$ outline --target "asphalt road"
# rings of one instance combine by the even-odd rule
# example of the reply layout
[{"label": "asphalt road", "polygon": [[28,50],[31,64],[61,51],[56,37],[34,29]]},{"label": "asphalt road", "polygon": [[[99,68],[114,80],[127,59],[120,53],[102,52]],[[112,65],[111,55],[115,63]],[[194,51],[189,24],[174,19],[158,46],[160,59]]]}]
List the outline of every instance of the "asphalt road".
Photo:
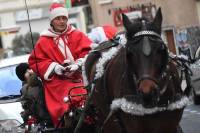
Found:
[{"label": "asphalt road", "polygon": [[200,105],[196,105],[192,104],[188,106],[187,106],[184,111],[181,122],[181,126],[183,130],[183,133],[200,133]]},{"label": "asphalt road", "polygon": [[[183,130],[183,133],[200,133],[200,105],[194,105],[192,102],[190,106],[189,104],[184,110],[184,111],[181,122],[181,126]],[[183,90],[184,89],[186,85],[185,82],[185,80],[182,85]]]}]

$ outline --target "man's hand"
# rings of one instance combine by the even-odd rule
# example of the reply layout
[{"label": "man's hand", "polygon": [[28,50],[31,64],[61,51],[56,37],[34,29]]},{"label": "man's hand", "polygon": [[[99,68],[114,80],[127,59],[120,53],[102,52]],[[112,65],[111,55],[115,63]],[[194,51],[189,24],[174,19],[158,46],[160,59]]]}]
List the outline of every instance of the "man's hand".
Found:
[{"label": "man's hand", "polygon": [[72,64],[66,67],[64,68],[66,68],[65,73],[64,75],[68,77],[70,77],[74,75],[77,71],[78,69],[79,71],[79,65],[75,64]]},{"label": "man's hand", "polygon": [[73,72],[78,70],[79,69],[79,65],[75,64],[72,64],[66,67],[69,71]]},{"label": "man's hand", "polygon": [[65,71],[65,67],[61,66],[60,64],[56,64],[55,69],[54,67],[54,72],[58,75],[63,75],[64,71]]}]

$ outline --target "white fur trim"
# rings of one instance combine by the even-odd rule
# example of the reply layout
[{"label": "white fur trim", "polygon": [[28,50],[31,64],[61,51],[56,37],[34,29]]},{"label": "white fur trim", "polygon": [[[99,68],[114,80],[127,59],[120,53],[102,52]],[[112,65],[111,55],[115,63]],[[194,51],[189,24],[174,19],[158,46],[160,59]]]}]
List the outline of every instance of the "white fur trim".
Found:
[{"label": "white fur trim", "polygon": [[127,40],[125,34],[121,34],[116,36],[119,37],[119,44],[121,44],[124,48],[127,42]]},{"label": "white fur trim", "polygon": [[[74,62],[74,57],[73,57],[71,52],[69,48],[65,43],[64,45],[64,42],[60,37],[59,40],[58,46],[60,50],[64,56],[65,58],[70,60],[73,65]],[[66,54],[68,55],[65,55],[65,48],[64,50],[65,47],[66,45]],[[67,42],[67,39],[64,40]]]},{"label": "white fur trim", "polygon": [[134,115],[142,116],[148,114],[152,114],[158,112],[166,111],[167,110],[171,110],[171,111],[176,109],[180,109],[183,108],[189,104],[190,104],[189,98],[185,96],[183,97],[179,100],[175,102],[170,104],[166,107],[162,107],[146,108],[141,105],[142,104],[138,104],[131,102],[128,101],[124,98],[120,98],[113,100],[111,106],[110,105],[111,110],[115,110],[120,109],[126,113],[128,113]]},{"label": "white fur trim", "polygon": [[[62,34],[67,31],[67,34],[69,34],[75,30],[77,29],[75,27],[71,25],[67,25],[67,28],[65,29],[66,30],[61,33],[59,32],[55,32],[52,27],[47,30],[48,29],[46,29],[40,33],[40,36],[43,36],[54,37],[52,38],[60,36]],[[67,29],[71,28],[70,29],[70,30]]]},{"label": "white fur trim", "polygon": [[[85,62],[85,61],[84,62],[82,65],[82,74],[84,86],[87,86],[89,83],[86,75]],[[86,60],[88,56],[89,55],[85,55],[84,59],[85,57],[85,59],[83,60]]]},{"label": "white fur trim", "polygon": [[[100,58],[99,59],[97,64],[96,65],[96,71],[94,79],[96,80],[97,79],[101,78],[104,73],[104,68],[105,64],[115,56],[121,48],[121,45],[117,46],[119,47],[114,47],[105,52],[102,53],[102,57]],[[83,63],[82,68],[82,73],[84,85],[87,86],[89,84],[88,81],[85,71],[85,63]],[[84,60],[87,60],[87,56],[89,55],[87,55]]]},{"label": "white fur trim", "polygon": [[[111,48],[107,51],[102,53],[102,57],[100,58],[99,59],[96,65],[96,71],[94,79],[96,79],[94,80],[98,79],[102,77],[104,73],[104,68],[105,64],[115,56],[116,56],[118,52],[122,47],[122,45],[118,45],[117,47],[113,47]],[[88,81],[85,71],[85,64],[83,63],[82,67],[82,71],[83,81],[85,86],[89,84]],[[85,56],[85,60],[87,60],[87,56],[89,55]],[[90,52],[92,52],[91,50]]]},{"label": "white fur trim", "polygon": [[60,3],[60,0],[53,0],[53,3]]},{"label": "white fur trim", "polygon": [[43,30],[40,34],[40,36],[44,36],[53,37],[57,37],[58,35],[48,30]]},{"label": "white fur trim", "polygon": [[59,16],[66,16],[68,19],[68,12],[66,8],[62,7],[58,7],[54,9],[50,12],[50,21],[51,21],[55,18]]},{"label": "white fur trim", "polygon": [[63,62],[64,64],[68,64],[71,65],[72,64],[70,60],[69,59],[65,59]]},{"label": "white fur trim", "polygon": [[52,73],[57,63],[53,62],[52,62],[47,69],[44,75],[44,79],[47,80],[51,80],[49,77]]}]

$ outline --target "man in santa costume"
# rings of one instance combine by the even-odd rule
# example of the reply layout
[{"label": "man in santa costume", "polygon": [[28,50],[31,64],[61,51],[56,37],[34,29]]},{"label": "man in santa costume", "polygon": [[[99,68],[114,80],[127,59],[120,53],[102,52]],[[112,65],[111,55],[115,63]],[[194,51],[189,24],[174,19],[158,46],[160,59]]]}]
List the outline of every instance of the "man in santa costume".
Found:
[{"label": "man in santa costume", "polygon": [[[69,104],[63,102],[63,99],[68,95],[69,89],[75,86],[83,85],[82,81],[81,74],[77,72],[82,64],[84,60],[83,59],[86,54],[91,50],[90,46],[92,42],[88,38],[85,34],[80,31],[76,29],[68,23],[68,13],[67,9],[60,4],[54,2],[50,7],[50,28],[42,32],[39,39],[36,44],[34,49],[31,54],[28,62],[30,67],[42,80],[45,91],[45,99],[48,110],[51,116],[53,122],[56,127],[60,119],[65,112],[69,111]],[[82,88],[72,90],[72,94],[85,94],[86,90]],[[81,101],[81,97],[74,97],[72,101]]]}]

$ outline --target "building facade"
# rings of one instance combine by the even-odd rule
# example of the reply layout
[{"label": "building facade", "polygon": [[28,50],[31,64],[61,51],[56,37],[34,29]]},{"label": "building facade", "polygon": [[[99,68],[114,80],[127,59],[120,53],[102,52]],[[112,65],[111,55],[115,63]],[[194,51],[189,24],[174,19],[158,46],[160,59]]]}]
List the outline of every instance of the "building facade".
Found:
[{"label": "building facade", "polygon": [[122,13],[129,14],[127,15],[133,18],[133,19],[138,17],[139,16],[143,15],[147,17],[154,17],[156,11],[160,6],[162,11],[163,17],[163,37],[165,40],[171,52],[175,53],[179,53],[178,44],[180,40],[177,39],[176,36],[180,29],[184,29],[185,27],[189,27],[198,26],[199,22],[198,11],[200,11],[197,6],[198,2],[197,0],[122,0],[89,0],[92,9],[94,24],[96,25],[111,24],[114,26],[118,27],[119,29],[123,29],[122,22],[120,14]]},{"label": "building facade", "polygon": [[[195,42],[194,39],[194,34],[200,33],[199,22],[200,20],[200,4],[199,0],[74,0],[73,7],[69,8],[69,21],[75,26],[81,30],[86,33],[93,27],[108,24],[115,26],[120,30],[123,30],[123,26],[121,18],[121,14],[124,13],[128,15],[131,19],[135,19],[139,16],[145,16],[151,18],[153,18],[158,8],[161,7],[163,15],[163,32],[162,36],[168,46],[170,51],[174,53],[179,54],[181,50],[188,50],[189,48],[189,52],[192,56],[200,43],[200,37],[195,36]],[[27,11],[26,7],[25,2],[26,1],[28,6],[29,15],[32,32],[36,32],[40,33],[44,29],[49,27],[48,14],[48,8],[53,0],[5,0],[0,0],[0,47],[5,49],[11,47],[13,38],[17,35],[22,34],[29,32],[29,22],[27,16]],[[64,3],[69,0],[60,0],[61,3]],[[192,33],[195,31],[199,31],[198,33]]]},{"label": "building facade", "polygon": [[[32,32],[40,33],[43,32],[41,31],[50,27],[49,18],[49,8],[50,4],[52,4],[53,0],[0,0],[0,49],[8,49],[12,47],[12,42],[16,35],[21,35],[30,32],[30,28]],[[84,3],[80,4],[80,6],[76,6],[76,5],[72,8],[68,8],[69,19],[68,21],[77,28],[86,33],[88,30],[89,25],[92,23],[90,18],[87,17],[91,10],[89,5]],[[61,4],[65,4],[65,0],[59,0]],[[29,15],[29,20],[28,18]],[[30,26],[29,25],[30,22]]]}]

